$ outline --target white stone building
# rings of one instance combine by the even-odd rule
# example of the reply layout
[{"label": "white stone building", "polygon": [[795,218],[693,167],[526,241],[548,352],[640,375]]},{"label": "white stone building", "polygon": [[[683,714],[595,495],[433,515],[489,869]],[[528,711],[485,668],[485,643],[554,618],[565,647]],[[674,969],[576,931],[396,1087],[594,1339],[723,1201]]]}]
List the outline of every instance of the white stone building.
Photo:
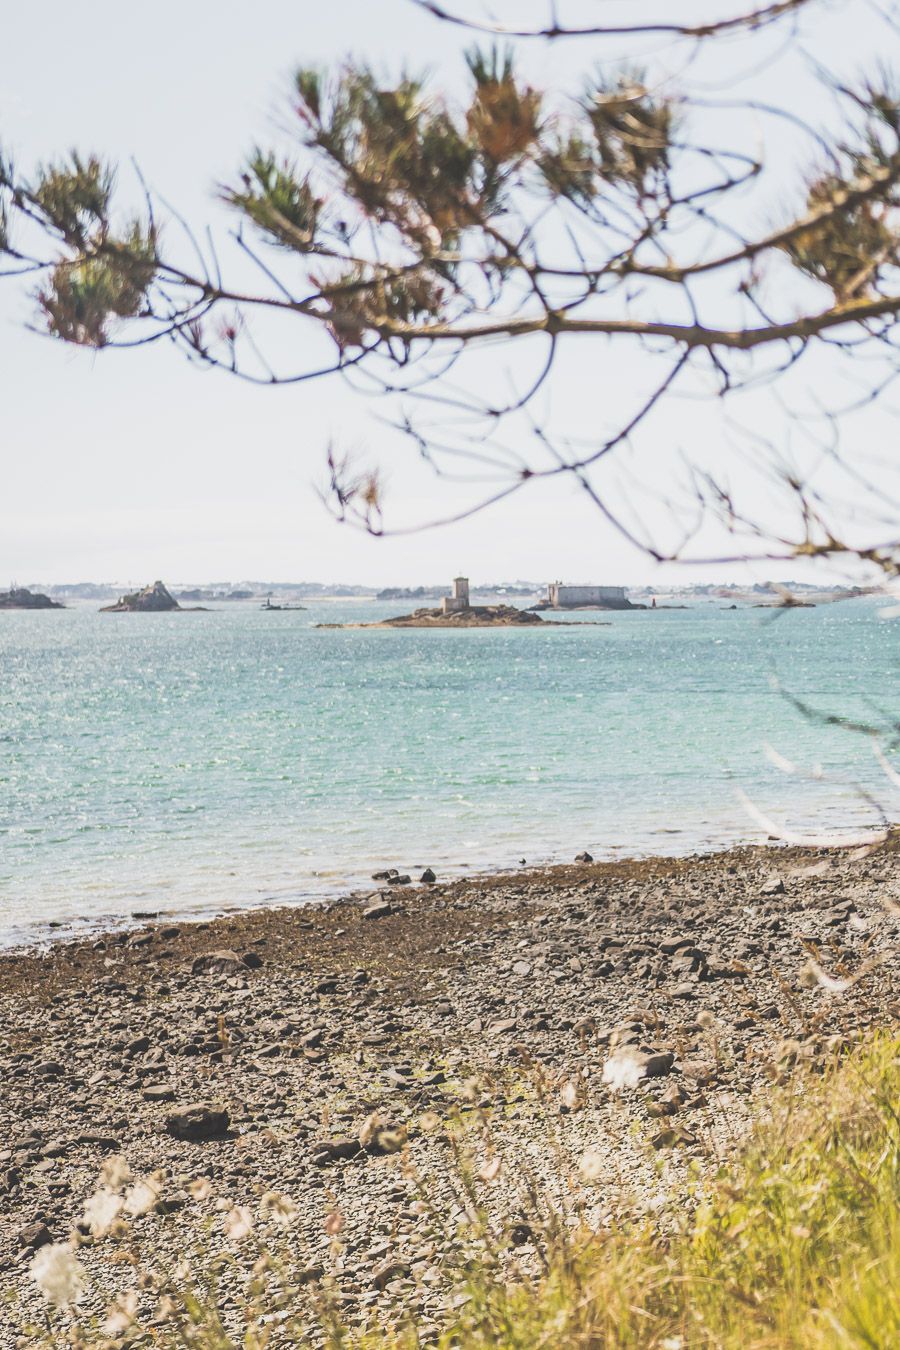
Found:
[{"label": "white stone building", "polygon": [[566,608],[596,605],[624,604],[626,600],[626,588],[618,586],[570,585],[559,583],[551,583],[548,588],[548,602],[554,608]]}]

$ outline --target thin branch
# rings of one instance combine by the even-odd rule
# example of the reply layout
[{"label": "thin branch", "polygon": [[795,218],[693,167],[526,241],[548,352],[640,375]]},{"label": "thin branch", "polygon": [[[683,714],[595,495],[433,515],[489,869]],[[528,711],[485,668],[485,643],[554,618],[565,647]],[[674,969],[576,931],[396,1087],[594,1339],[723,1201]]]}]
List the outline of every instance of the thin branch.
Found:
[{"label": "thin branch", "polygon": [[412,0],[415,5],[438,20],[476,32],[507,38],[541,38],[551,40],[570,38],[640,36],[668,36],[701,40],[733,33],[742,30],[755,30],[795,13],[815,0],[780,0],[734,17],[702,24],[654,23],[607,25],[562,26],[556,19],[545,27],[521,28],[469,19],[453,12],[436,0]]}]

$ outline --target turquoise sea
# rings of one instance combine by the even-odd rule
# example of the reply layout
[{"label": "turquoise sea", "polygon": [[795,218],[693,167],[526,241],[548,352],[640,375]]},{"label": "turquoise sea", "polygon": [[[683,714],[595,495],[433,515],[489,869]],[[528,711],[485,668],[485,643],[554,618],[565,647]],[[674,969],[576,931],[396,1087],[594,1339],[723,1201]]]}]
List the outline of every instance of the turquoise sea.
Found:
[{"label": "turquoise sea", "polygon": [[[871,736],[809,721],[772,687],[772,677],[823,712],[882,725],[897,721],[900,622],[881,617],[885,602],[869,599],[780,613],[708,603],[687,610],[590,615],[561,630],[317,631],[315,623],[386,617],[404,606],[356,602],[318,603],[303,612],[264,613],[253,603],[222,605],[205,614],[101,615],[92,604],[56,612],[0,613],[0,942],[26,940],[49,924],[108,924],[140,910],[197,915],[235,906],[304,901],[361,887],[380,866],[450,874],[570,859],[583,848],[600,858],[651,853],[688,853],[766,837],[736,793],[790,830],[830,831],[877,826],[880,811],[897,820],[900,797],[875,759]],[[766,744],[800,771],[788,775],[766,755]]]}]

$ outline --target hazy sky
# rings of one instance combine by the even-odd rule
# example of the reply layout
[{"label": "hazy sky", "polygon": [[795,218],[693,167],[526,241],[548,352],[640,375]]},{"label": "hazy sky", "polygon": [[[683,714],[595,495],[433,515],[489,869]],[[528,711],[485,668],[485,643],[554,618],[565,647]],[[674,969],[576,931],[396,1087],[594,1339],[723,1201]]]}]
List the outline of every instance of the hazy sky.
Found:
[{"label": "hazy sky", "polygon": [[[644,558],[623,548],[577,491],[564,484],[542,489],[461,525],[396,540],[375,540],[333,522],[315,494],[329,437],[344,445],[391,446],[373,403],[357,399],[338,381],[295,389],[257,390],[213,372],[199,373],[170,348],[95,354],[66,347],[24,330],[31,308],[23,287],[0,286],[0,388],[2,392],[2,498],[0,502],[0,583],[40,581],[265,578],[404,583],[447,578],[461,570],[476,578],[559,578],[623,583],[663,579]],[[290,72],[299,63],[336,61],[351,51],[390,67],[406,54],[413,64],[450,69],[465,38],[423,17],[405,0],[335,0],[327,6],[295,0],[157,0],[149,7],[94,0],[88,7],[47,0],[42,5],[4,4],[0,50],[0,142],[26,166],[74,147],[138,161],[151,186],[196,222],[217,215],[209,201],[215,182],[230,178],[252,141],[269,139]],[[388,474],[388,485],[406,518],[434,516],[457,498],[405,453]],[[569,390],[568,422],[587,436],[598,418],[599,353],[579,356]],[[709,435],[702,412],[688,408],[675,412],[659,445],[631,470],[648,483],[657,478],[672,443]],[[532,48],[532,74],[550,80],[591,61],[570,48],[566,52]],[[753,575],[785,573],[767,566]],[[300,326],[291,341],[308,341]]]}]

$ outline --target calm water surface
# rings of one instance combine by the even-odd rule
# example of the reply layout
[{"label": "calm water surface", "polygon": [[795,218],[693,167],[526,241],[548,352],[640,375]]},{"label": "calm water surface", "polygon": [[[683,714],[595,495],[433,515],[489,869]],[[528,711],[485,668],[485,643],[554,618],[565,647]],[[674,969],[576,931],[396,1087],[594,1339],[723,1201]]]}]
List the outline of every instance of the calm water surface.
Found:
[{"label": "calm water surface", "polygon": [[[237,905],[298,901],[357,887],[379,866],[454,872],[569,858],[585,847],[598,858],[656,852],[683,853],[763,836],[736,796],[740,787],[761,810],[793,830],[877,824],[877,814],[858,789],[873,792],[890,818],[898,817],[898,796],[875,761],[870,739],[844,728],[813,725],[771,689],[771,675],[825,712],[883,722],[897,714],[900,623],[879,618],[880,603],[866,600],[780,614],[707,605],[684,611],[586,616],[610,621],[556,630],[316,631],[316,622],[384,617],[399,607],[354,602],[313,605],[306,613],[265,613],[247,604],[182,615],[99,615],[93,605],[52,612],[0,613],[0,941],[17,941],[48,922],[108,922],[140,909],[197,914]],[[804,772],[787,776],[765,755],[766,742]]]}]

